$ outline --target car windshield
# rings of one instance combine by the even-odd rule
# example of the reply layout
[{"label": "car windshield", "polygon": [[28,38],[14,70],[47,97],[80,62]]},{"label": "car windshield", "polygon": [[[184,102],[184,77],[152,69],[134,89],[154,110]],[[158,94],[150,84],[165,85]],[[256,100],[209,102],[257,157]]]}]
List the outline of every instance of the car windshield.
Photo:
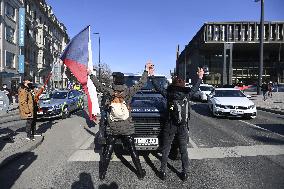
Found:
[{"label": "car windshield", "polygon": [[218,97],[245,97],[245,96],[241,91],[237,90],[216,90],[215,93],[215,95],[213,96]]},{"label": "car windshield", "polygon": [[68,92],[55,92],[52,94],[52,98],[55,99],[65,99],[67,96]]},{"label": "car windshield", "polygon": [[203,91],[212,91],[213,89],[213,87],[209,86],[200,86],[200,90]]},{"label": "car windshield", "polygon": [[[137,84],[141,76],[126,76],[125,79],[125,83],[128,87],[132,87],[133,85]],[[166,78],[164,77],[157,77],[156,75],[155,79],[157,80],[155,80],[158,84],[164,88],[167,88],[168,84],[168,82]],[[148,79],[146,84],[143,86],[141,90],[152,90],[153,88],[152,82]]]}]

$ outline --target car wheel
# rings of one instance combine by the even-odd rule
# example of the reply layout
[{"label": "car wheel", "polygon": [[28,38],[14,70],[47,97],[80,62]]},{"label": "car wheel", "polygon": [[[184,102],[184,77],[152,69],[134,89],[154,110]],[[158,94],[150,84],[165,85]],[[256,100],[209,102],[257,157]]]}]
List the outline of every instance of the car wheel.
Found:
[{"label": "car wheel", "polygon": [[70,112],[67,106],[65,106],[62,111],[62,119],[68,118],[70,116]]}]

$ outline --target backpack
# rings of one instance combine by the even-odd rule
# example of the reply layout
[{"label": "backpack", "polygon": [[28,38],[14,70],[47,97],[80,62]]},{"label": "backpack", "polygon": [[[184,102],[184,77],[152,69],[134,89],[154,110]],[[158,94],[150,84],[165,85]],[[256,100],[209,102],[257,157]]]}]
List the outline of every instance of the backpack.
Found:
[{"label": "backpack", "polygon": [[129,109],[126,102],[125,101],[123,96],[123,92],[114,92],[114,94],[112,100],[110,104],[110,112],[109,116],[110,120],[114,122],[115,121],[123,121],[128,119],[130,115]]},{"label": "backpack", "polygon": [[190,103],[189,105],[188,99],[187,97],[183,97],[185,98],[181,100],[173,100],[171,110],[172,108],[172,117],[175,122],[175,123],[180,124],[184,124],[188,122],[190,111],[189,113],[189,109]]}]

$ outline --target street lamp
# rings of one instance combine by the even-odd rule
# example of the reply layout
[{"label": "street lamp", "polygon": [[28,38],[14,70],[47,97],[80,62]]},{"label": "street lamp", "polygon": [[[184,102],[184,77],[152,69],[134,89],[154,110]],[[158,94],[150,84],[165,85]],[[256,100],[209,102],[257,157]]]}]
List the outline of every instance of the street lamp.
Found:
[{"label": "street lamp", "polygon": [[99,74],[98,72],[99,76],[98,78],[99,78],[100,81],[101,77],[101,68],[100,61],[101,63],[100,59],[101,61],[100,54],[100,35],[99,34],[101,33],[92,33],[95,34],[99,35],[99,65],[98,63],[99,70]]},{"label": "street lamp", "polygon": [[255,2],[257,2],[261,1],[261,11],[260,28],[261,26],[260,33],[260,59],[259,68],[258,81],[257,94],[260,95],[261,91],[262,80],[263,70],[263,42],[264,34],[263,36],[264,30],[264,0],[255,0]]}]

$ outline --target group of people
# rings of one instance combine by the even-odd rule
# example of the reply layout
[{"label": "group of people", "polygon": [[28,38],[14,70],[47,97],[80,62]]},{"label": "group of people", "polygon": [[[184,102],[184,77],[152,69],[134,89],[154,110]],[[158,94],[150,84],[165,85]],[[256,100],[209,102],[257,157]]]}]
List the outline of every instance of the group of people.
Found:
[{"label": "group of people", "polygon": [[[106,174],[116,140],[120,138],[128,149],[137,171],[137,175],[139,179],[143,179],[146,174],[140,163],[139,156],[135,147],[133,133],[134,135],[135,129],[131,117],[129,105],[133,96],[144,86],[147,81],[147,78],[150,77],[154,87],[159,92],[167,99],[167,119],[163,133],[162,161],[159,175],[162,180],[166,179],[166,170],[168,158],[173,140],[177,135],[181,155],[182,167],[181,179],[184,181],[188,179],[189,161],[187,150],[188,138],[188,132],[189,110],[190,109],[189,100],[192,94],[196,92],[199,88],[204,72],[202,68],[197,71],[198,81],[191,89],[185,87],[185,81],[177,77],[174,78],[172,84],[165,89],[158,84],[154,76],[154,65],[151,63],[147,63],[144,71],[138,83],[131,87],[127,87],[124,82],[124,74],[120,72],[113,72],[113,82],[112,87],[107,87],[100,83],[90,69],[88,73],[94,84],[99,92],[103,93],[103,97],[110,97],[104,99],[102,106],[106,107],[102,113],[105,115],[101,118],[100,134],[105,131],[103,125],[108,125],[111,133],[106,136],[106,146],[103,150],[100,163],[99,177],[101,180],[105,179]],[[183,113],[187,111],[187,115]]]},{"label": "group of people", "polygon": [[[144,72],[138,83],[131,87],[127,87],[125,84],[124,74],[120,72],[113,72],[113,82],[112,87],[107,87],[98,81],[95,75],[93,75],[91,70],[87,71],[98,91],[102,93],[106,97],[102,105],[105,109],[101,113],[105,115],[101,118],[100,134],[103,134],[106,125],[110,128],[110,132],[105,138],[105,146],[101,154],[99,177],[101,180],[105,179],[106,174],[117,139],[121,139],[124,144],[128,149],[133,161],[135,167],[137,171],[137,175],[139,179],[143,179],[147,173],[142,167],[140,162],[138,153],[135,147],[134,138],[135,128],[132,120],[129,106],[132,98],[146,83],[148,78],[149,77],[155,89],[163,95],[167,100],[167,117],[165,127],[163,133],[162,160],[160,170],[160,178],[164,180],[166,177],[166,171],[168,158],[175,135],[179,142],[179,147],[181,156],[182,166],[181,178],[184,182],[188,177],[189,165],[189,161],[187,149],[188,139],[188,125],[190,109],[189,100],[190,98],[199,88],[204,72],[202,68],[197,71],[198,81],[191,89],[186,87],[183,79],[176,77],[174,77],[172,84],[167,87],[166,89],[159,85],[154,76],[154,65],[151,63],[146,63]],[[37,90],[33,87],[32,78],[31,76],[25,76],[22,83],[19,88],[18,93],[20,118],[27,120],[26,124],[27,140],[34,140],[36,123],[37,106],[37,102],[40,95],[44,90],[44,86]]]},{"label": "group of people", "polygon": [[271,97],[272,99],[272,92],[274,88],[274,85],[272,81],[268,82],[263,82],[262,87],[261,85],[261,89],[263,92],[263,99],[264,101],[267,100],[268,97]]}]

